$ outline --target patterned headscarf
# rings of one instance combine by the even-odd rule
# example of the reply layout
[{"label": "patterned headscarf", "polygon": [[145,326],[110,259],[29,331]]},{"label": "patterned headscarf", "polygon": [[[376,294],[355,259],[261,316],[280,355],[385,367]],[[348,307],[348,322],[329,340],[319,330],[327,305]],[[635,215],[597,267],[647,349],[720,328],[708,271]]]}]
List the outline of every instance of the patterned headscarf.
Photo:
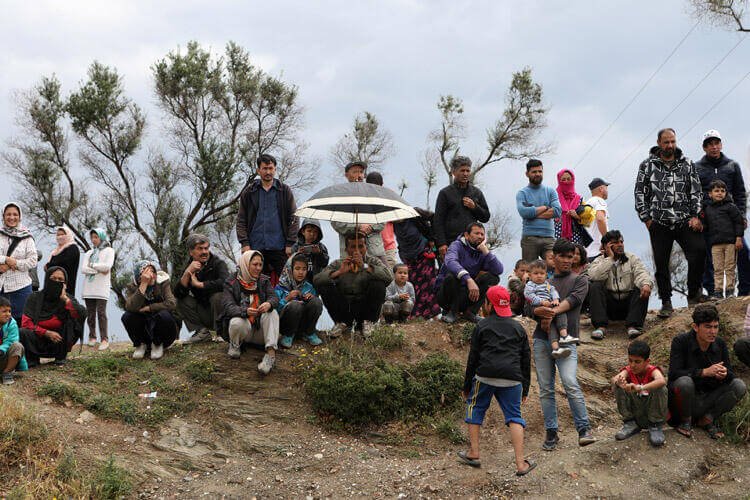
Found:
[{"label": "patterned headscarf", "polygon": [[278,284],[290,291],[301,288],[307,278],[307,272],[301,282],[296,282],[293,276],[293,260],[296,255],[304,255],[297,251],[288,258],[280,277]]},{"label": "patterned headscarf", "polygon": [[[2,225],[0,228],[0,232],[10,237],[23,238],[31,236],[31,233],[27,227],[21,225],[22,215],[22,211],[19,204],[14,202],[10,202],[4,205],[2,213],[3,217]],[[19,214],[19,221],[18,225],[14,227],[10,227],[6,226],[4,221],[4,217],[6,210],[10,207],[14,207],[18,210]]]},{"label": "patterned headscarf", "polygon": [[[144,269],[149,266],[153,267],[155,272],[159,272],[159,267],[157,263],[153,261],[145,260],[139,260],[134,264],[133,271],[133,278],[132,280],[136,287],[140,286],[140,277]],[[144,295],[148,300],[152,300],[154,297],[154,293],[155,285],[148,285],[146,291]]]},{"label": "patterned headscarf", "polygon": [[263,262],[263,257],[262,253],[256,250],[248,250],[241,255],[238,261],[239,273],[239,279],[245,289],[255,289],[257,286],[257,282],[258,278],[253,277],[250,272],[250,263],[256,255],[260,257]]}]

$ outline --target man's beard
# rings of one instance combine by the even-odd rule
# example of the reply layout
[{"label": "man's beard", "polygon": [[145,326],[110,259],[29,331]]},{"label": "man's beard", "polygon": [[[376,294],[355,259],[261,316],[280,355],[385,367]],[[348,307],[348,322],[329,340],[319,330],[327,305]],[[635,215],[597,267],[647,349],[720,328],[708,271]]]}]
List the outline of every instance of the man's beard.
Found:
[{"label": "man's beard", "polygon": [[542,183],[543,179],[542,177],[534,177],[530,179],[530,183],[534,185],[539,185]]}]

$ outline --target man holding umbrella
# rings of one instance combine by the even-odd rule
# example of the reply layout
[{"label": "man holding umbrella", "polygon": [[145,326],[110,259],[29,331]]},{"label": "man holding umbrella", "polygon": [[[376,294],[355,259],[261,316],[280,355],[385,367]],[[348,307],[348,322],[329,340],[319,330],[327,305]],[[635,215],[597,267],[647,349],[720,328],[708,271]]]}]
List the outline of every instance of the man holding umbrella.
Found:
[{"label": "man holding umbrella", "polygon": [[378,259],[367,254],[365,235],[361,233],[350,233],[345,236],[346,247],[344,256],[330,264],[313,278],[314,287],[319,293],[335,325],[328,335],[335,338],[356,324],[356,328],[366,337],[370,335],[374,325],[378,320],[385,297],[386,286],[393,280],[392,272]]}]

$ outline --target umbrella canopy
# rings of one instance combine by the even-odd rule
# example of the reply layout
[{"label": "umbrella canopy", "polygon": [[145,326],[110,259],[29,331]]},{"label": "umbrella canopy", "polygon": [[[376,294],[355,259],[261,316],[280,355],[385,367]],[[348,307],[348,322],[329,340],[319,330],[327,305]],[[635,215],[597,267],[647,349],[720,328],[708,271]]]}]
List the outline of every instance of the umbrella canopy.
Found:
[{"label": "umbrella canopy", "polygon": [[299,207],[295,214],[299,217],[336,222],[359,224],[376,224],[418,217],[418,213],[398,195],[390,189],[378,185],[360,182],[352,182],[330,186],[319,191]]}]

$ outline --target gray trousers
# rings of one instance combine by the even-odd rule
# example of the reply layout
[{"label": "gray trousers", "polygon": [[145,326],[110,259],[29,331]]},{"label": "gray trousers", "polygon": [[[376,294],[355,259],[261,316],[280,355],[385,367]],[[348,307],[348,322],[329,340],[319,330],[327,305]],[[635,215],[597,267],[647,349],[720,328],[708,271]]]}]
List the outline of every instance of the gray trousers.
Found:
[{"label": "gray trousers", "polygon": [[206,306],[198,302],[192,295],[188,295],[178,300],[177,308],[185,324],[188,331],[194,332],[204,328],[211,330],[216,331],[216,327],[215,323],[216,319],[221,312],[221,307],[222,293],[218,292],[210,295],[210,306]]},{"label": "gray trousers", "polygon": [[675,381],[672,387],[673,394],[672,413],[678,415],[682,421],[692,417],[695,421],[709,414],[715,420],[725,413],[731,411],[734,407],[744,396],[747,391],[745,383],[740,378],[734,378],[731,382],[722,384],[711,392],[707,393],[696,392],[693,379],[688,376],[682,376]]},{"label": "gray trousers", "polygon": [[547,250],[551,250],[555,242],[555,238],[551,237],[527,236],[522,236],[521,241],[522,259],[527,262],[531,262],[535,260],[544,258],[544,254]]},{"label": "gray trousers", "polygon": [[230,342],[234,347],[239,347],[244,343],[259,345],[267,349],[271,348],[276,350],[279,336],[279,318],[278,314],[274,309],[269,312],[264,313],[252,324],[245,318],[236,317],[231,319],[229,325],[229,336]]},{"label": "gray trousers", "polygon": [[19,342],[14,342],[10,344],[10,345],[6,353],[0,352],[0,372],[5,370],[10,357],[18,357],[20,361],[20,359],[24,354],[24,349],[23,345]]},{"label": "gray trousers", "polygon": [[383,303],[382,312],[383,316],[387,323],[400,320],[406,320],[410,314],[415,304],[410,300],[404,300],[400,302],[395,302],[387,300]]},{"label": "gray trousers", "polygon": [[100,299],[86,298],[84,299],[87,312],[87,322],[89,329],[89,338],[96,340],[96,323],[98,318],[100,337],[100,341],[108,341],[108,320],[106,311],[107,301],[106,299]]},{"label": "gray trousers", "polygon": [[668,392],[666,386],[650,391],[648,396],[641,396],[635,393],[629,393],[618,386],[614,386],[614,389],[618,410],[624,422],[634,420],[640,428],[647,428],[652,424],[662,424],[666,421],[668,409]]}]

